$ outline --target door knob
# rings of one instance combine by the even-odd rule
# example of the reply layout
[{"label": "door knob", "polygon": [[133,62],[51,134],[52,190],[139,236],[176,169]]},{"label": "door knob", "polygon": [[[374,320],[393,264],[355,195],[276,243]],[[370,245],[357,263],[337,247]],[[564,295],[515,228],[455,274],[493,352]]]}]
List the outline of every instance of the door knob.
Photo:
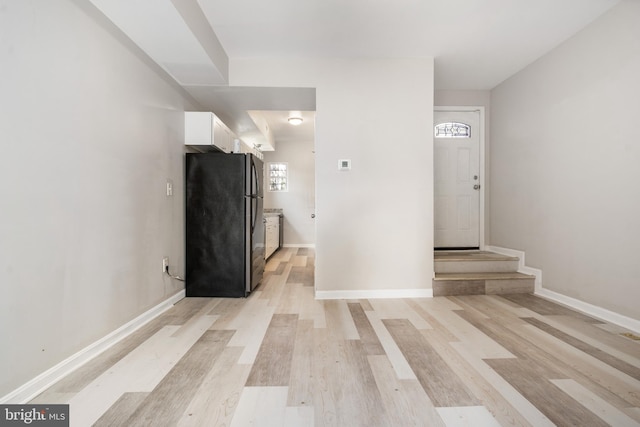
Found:
[{"label": "door knob", "polygon": [[480,185],[479,184],[476,184],[472,187],[476,190],[479,190],[480,189]]},{"label": "door knob", "polygon": [[315,214],[311,214],[311,218],[315,218],[317,216]]}]

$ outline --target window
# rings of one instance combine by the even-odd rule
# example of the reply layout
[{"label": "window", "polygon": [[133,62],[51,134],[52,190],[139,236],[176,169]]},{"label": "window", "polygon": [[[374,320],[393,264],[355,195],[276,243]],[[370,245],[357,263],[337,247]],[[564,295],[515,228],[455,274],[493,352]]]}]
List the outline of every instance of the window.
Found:
[{"label": "window", "polygon": [[446,123],[442,123],[435,126],[435,138],[470,138],[470,126],[466,124],[457,122],[448,122]]},{"label": "window", "polygon": [[288,191],[288,163],[268,163],[268,173],[269,191]]}]

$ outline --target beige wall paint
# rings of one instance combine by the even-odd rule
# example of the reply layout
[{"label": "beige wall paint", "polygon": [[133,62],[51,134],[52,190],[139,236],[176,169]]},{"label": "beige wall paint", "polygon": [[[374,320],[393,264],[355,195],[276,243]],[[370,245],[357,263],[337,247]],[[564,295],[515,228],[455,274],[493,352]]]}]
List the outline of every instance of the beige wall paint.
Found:
[{"label": "beige wall paint", "polygon": [[640,15],[640,2],[624,1],[572,38],[492,91],[491,150],[491,241],[493,245],[526,251],[527,264],[543,271],[543,287],[636,319],[640,319],[637,302],[640,298],[638,250],[640,200],[638,188],[640,181],[640,148],[637,123],[640,116],[640,27],[637,22]]},{"label": "beige wall paint", "polygon": [[277,141],[277,150],[264,153],[265,171],[269,162],[284,162],[288,164],[289,190],[285,192],[275,192],[265,191],[264,208],[279,208],[284,210],[284,244],[295,246],[315,246],[315,221],[311,216],[315,211],[315,164],[314,141]]},{"label": "beige wall paint", "polygon": [[490,104],[490,91],[486,90],[436,90],[434,93],[434,104],[437,106],[484,106],[488,108]]},{"label": "beige wall paint", "polygon": [[[175,273],[183,272],[183,110],[191,106],[180,90],[150,67],[112,26],[80,3],[63,0],[0,2],[0,145],[0,270],[3,294],[0,300],[0,365],[5,367],[0,378],[1,397],[184,288],[161,273],[162,256],[169,256]],[[173,181],[174,197],[168,198],[165,194],[166,179]]]},{"label": "beige wall paint", "polygon": [[[430,289],[433,271],[433,142],[431,133],[433,110],[433,59],[355,60],[334,59],[281,61],[258,59],[230,60],[231,86],[272,86],[315,87],[317,104],[316,131],[316,291],[328,291]],[[352,159],[351,172],[338,172],[338,159]]]}]

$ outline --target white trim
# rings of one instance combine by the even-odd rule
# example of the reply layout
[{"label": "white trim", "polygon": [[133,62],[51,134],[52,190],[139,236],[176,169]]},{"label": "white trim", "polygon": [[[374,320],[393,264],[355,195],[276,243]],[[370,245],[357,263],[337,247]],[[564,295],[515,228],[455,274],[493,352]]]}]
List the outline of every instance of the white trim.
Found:
[{"label": "white trim", "polygon": [[283,244],[282,247],[291,248],[315,248],[315,244],[313,243],[309,244]]},{"label": "white trim", "polygon": [[535,295],[569,307],[604,321],[624,327],[635,332],[640,332],[640,321],[614,312],[598,306],[543,288],[542,283],[542,271],[525,265],[525,253],[521,251],[494,246],[487,246],[486,250],[509,256],[516,256],[520,258],[518,271],[525,274],[536,275],[535,286]]},{"label": "white trim", "polygon": [[615,324],[636,332],[640,332],[640,321],[588,303],[547,289],[542,289],[535,294],[541,297],[564,305],[575,309],[607,322]]},{"label": "white trim", "polygon": [[320,291],[316,290],[315,295],[315,300],[334,299],[361,299],[404,298],[429,298],[433,297],[433,289],[386,289],[384,290],[346,290]]},{"label": "white trim", "polygon": [[531,275],[535,276],[535,293],[541,292],[542,288],[542,270],[535,268],[526,266],[525,259],[525,253],[522,251],[500,247],[488,245],[485,248],[485,250],[508,256],[517,257],[519,258],[519,263],[518,272],[525,274]]},{"label": "white trim", "polygon": [[123,339],[170,308],[176,303],[185,297],[185,289],[177,293],[129,322],[102,338],[64,360],[0,399],[1,404],[8,403],[25,404],[49,387],[99,354]]},{"label": "white trim", "polygon": [[479,153],[480,157],[479,162],[480,205],[479,210],[479,246],[482,250],[485,246],[485,193],[486,181],[485,176],[486,172],[485,163],[485,106],[434,106],[434,113],[438,111],[447,112],[479,112],[479,125],[480,129],[479,136]]}]

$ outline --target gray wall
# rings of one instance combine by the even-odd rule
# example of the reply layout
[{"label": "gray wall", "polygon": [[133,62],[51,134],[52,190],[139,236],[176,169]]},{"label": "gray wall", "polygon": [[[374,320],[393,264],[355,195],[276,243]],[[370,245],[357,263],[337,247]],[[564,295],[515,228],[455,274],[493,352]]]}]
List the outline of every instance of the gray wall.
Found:
[{"label": "gray wall", "polygon": [[281,208],[284,212],[284,244],[294,246],[315,246],[315,220],[311,218],[311,214],[315,213],[315,164],[314,141],[277,141],[276,151],[264,152],[265,171],[269,162],[284,162],[288,164],[289,190],[285,192],[275,192],[265,191],[264,208]]},{"label": "gray wall", "polygon": [[[316,291],[330,297],[353,295],[353,292],[390,291],[384,295],[399,295],[399,290],[416,290],[428,293],[433,275],[433,137],[432,128],[433,106],[433,59],[306,59],[276,60],[249,58],[230,60],[230,84],[239,86],[316,87],[315,157],[316,161]],[[338,159],[352,159],[352,170],[348,172],[338,170]]]},{"label": "gray wall", "polygon": [[492,91],[491,147],[491,244],[525,251],[527,264],[543,271],[543,287],[639,320],[638,304],[640,300],[638,249],[640,238],[640,164],[640,152],[638,120],[640,116],[640,1],[622,1],[619,5],[572,38]]},{"label": "gray wall", "polygon": [[[0,271],[3,295],[0,299],[0,366],[5,367],[0,378],[0,397],[181,290],[182,285],[161,275],[162,256],[169,256],[176,273],[183,272],[183,110],[191,107],[184,96],[152,67],[90,7],[79,1],[44,0],[36,1],[0,1],[0,217]],[[166,179],[173,181],[174,197],[166,197]]]}]

